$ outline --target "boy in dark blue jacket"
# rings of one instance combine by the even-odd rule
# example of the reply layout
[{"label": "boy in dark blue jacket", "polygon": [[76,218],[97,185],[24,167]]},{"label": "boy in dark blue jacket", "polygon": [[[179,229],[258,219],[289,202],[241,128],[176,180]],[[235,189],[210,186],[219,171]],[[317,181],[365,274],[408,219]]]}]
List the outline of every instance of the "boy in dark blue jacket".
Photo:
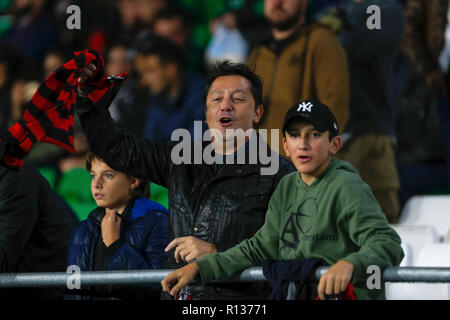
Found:
[{"label": "boy in dark blue jacket", "polygon": [[[89,153],[86,166],[92,177],[91,190],[98,207],[92,211],[86,220],[81,222],[72,236],[69,247],[68,266],[74,265],[79,267],[81,271],[119,270],[158,269],[162,268],[166,261],[167,255],[164,250],[169,241],[168,222],[167,210],[160,204],[142,197],[145,192],[146,183],[140,179],[128,175],[110,168],[101,158]],[[103,286],[92,288],[81,288],[83,296],[82,298],[94,298],[159,298],[159,291],[153,286],[142,291],[132,287],[131,291],[123,287]]]}]

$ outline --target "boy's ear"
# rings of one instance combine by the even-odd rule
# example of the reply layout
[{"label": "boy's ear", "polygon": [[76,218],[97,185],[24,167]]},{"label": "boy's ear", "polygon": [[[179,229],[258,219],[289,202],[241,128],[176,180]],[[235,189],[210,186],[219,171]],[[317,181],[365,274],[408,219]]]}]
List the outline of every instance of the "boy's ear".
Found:
[{"label": "boy's ear", "polygon": [[129,190],[133,190],[137,188],[140,184],[140,179],[135,177],[131,177],[131,183],[129,188],[131,189]]},{"label": "boy's ear", "polygon": [[283,137],[283,147],[285,152],[288,157],[290,157],[290,156],[287,146],[286,137]]},{"label": "boy's ear", "polygon": [[330,153],[333,155],[337,153],[340,149],[342,146],[342,138],[340,136],[336,136],[331,139]]}]

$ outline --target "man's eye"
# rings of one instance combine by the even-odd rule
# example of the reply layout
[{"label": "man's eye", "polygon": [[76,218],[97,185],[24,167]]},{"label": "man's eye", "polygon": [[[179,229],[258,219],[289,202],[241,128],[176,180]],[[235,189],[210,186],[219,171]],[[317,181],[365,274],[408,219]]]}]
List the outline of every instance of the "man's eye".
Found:
[{"label": "man's eye", "polygon": [[315,137],[319,137],[322,135],[319,133],[313,133],[312,136]]},{"label": "man's eye", "polygon": [[105,174],[105,177],[108,179],[112,179],[113,177],[113,175],[111,174]]},{"label": "man's eye", "polygon": [[96,176],[93,174],[91,174],[91,179],[95,179]]},{"label": "man's eye", "polygon": [[292,138],[298,138],[299,136],[299,134],[295,133],[289,133],[289,136]]}]

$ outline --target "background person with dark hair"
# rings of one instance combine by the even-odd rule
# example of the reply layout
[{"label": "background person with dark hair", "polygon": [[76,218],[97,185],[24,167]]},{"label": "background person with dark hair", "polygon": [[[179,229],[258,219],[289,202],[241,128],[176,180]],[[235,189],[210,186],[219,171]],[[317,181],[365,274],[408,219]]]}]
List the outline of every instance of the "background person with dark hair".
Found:
[{"label": "background person with dark hair", "polygon": [[156,141],[170,141],[173,130],[180,128],[188,129],[193,136],[194,121],[205,121],[203,95],[204,81],[202,77],[188,74],[184,70],[185,56],[181,49],[170,41],[156,36],[152,36],[144,39],[138,49],[137,60],[138,72],[140,76],[140,82],[145,88],[134,86],[128,94],[120,94],[124,99],[116,102],[119,118],[119,124],[123,129]]}]

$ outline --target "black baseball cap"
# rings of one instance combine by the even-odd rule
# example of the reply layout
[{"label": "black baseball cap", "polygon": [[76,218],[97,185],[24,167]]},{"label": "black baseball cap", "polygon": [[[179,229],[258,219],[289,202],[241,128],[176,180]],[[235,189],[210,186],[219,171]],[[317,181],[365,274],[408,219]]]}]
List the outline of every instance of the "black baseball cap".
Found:
[{"label": "black baseball cap", "polygon": [[330,138],[339,135],[339,131],[336,119],[334,115],[329,108],[329,107],[322,103],[314,100],[305,100],[291,107],[286,114],[283,125],[282,129],[284,135],[290,122],[294,119],[298,118],[302,118],[309,123],[313,125],[315,129],[321,132],[330,131]]}]

